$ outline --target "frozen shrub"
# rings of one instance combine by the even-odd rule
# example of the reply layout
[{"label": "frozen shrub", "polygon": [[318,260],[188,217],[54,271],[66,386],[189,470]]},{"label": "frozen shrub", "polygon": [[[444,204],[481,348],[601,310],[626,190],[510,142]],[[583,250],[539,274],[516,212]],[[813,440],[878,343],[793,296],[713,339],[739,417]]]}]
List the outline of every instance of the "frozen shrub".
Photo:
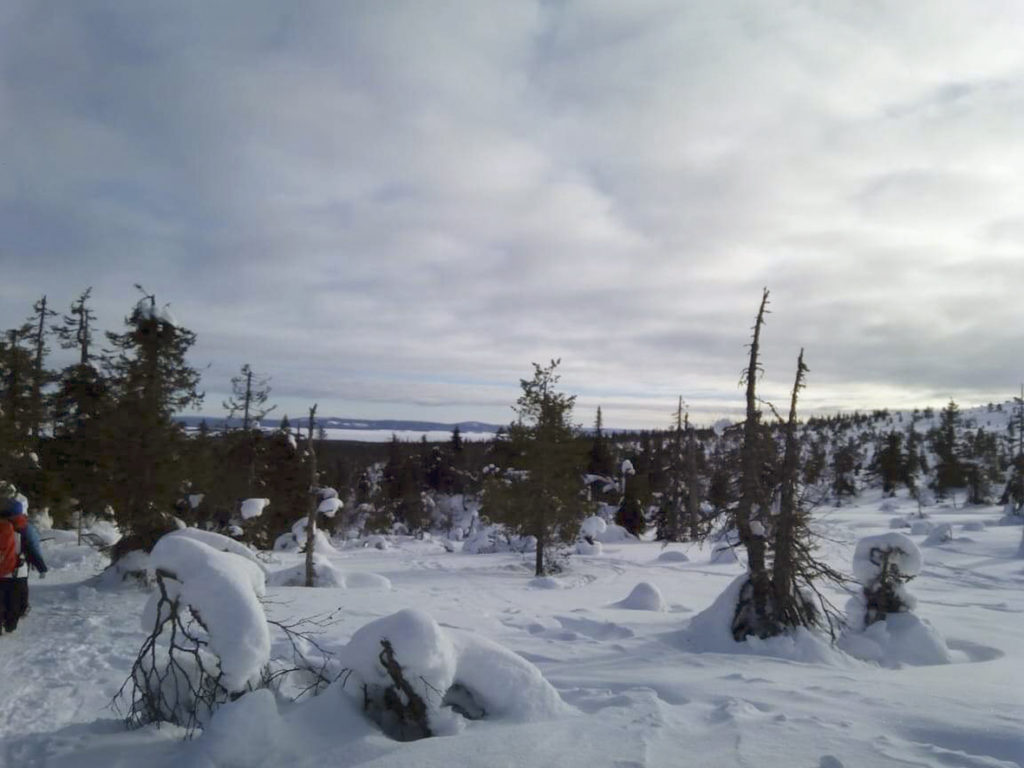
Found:
[{"label": "frozen shrub", "polygon": [[854,554],[853,569],[855,578],[862,585],[865,604],[864,626],[868,626],[885,618],[888,614],[907,612],[915,607],[916,601],[905,589],[904,585],[919,573],[922,561],[920,551],[914,542],[904,534],[892,532],[860,539]]}]

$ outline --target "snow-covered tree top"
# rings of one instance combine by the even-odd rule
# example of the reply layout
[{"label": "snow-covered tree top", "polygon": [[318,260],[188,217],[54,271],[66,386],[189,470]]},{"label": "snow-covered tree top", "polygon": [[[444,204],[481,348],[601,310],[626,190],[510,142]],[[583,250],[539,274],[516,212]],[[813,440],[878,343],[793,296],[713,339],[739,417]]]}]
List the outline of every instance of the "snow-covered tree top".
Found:
[{"label": "snow-covered tree top", "polygon": [[919,573],[922,565],[922,556],[919,548],[907,535],[896,532],[888,532],[882,534],[864,537],[858,542],[853,559],[853,573],[858,582],[866,586],[875,583],[882,574],[883,565],[887,562],[891,568],[895,566],[902,577],[913,577]]}]

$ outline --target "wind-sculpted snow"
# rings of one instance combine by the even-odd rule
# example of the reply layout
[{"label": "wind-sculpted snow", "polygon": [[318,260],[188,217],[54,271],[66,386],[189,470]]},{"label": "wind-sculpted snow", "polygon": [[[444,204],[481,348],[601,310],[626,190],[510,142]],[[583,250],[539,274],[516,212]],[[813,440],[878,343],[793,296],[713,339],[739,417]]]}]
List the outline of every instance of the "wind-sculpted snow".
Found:
[{"label": "wind-sculpted snow", "polygon": [[[270,635],[265,615],[259,599],[265,592],[264,572],[254,563],[235,554],[220,551],[198,540],[180,535],[169,535],[161,538],[151,552],[149,564],[154,571],[166,573],[165,583],[169,597],[189,606],[209,633],[210,650],[218,656],[225,686],[229,691],[241,691],[258,676],[270,657]],[[160,593],[156,592],[151,596],[144,612],[143,628],[149,630],[156,625]]]}]

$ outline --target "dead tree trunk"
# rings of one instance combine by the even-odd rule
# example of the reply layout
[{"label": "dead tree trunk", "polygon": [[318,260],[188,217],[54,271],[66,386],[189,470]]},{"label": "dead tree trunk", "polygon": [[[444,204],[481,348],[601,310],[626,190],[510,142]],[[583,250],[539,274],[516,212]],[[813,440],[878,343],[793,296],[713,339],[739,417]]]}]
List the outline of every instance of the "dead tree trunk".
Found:
[{"label": "dead tree trunk", "polygon": [[315,423],[315,415],[317,407],[315,403],[309,412],[308,433],[308,449],[310,473],[309,506],[306,530],[305,587],[314,587],[314,557],[316,526],[316,518],[319,504],[317,460],[313,438]]},{"label": "dead tree trunk", "polygon": [[799,593],[797,566],[797,538],[800,512],[797,494],[797,483],[800,449],[797,434],[797,405],[799,392],[805,385],[804,377],[808,369],[803,360],[803,348],[798,357],[797,370],[792,392],[789,414],[785,429],[785,449],[780,481],[780,497],[779,512],[774,531],[774,555],[772,577],[774,618],[782,625],[792,627],[806,625],[813,621],[813,615],[807,616],[808,606]]},{"label": "dead tree trunk", "polygon": [[688,423],[688,415],[686,421],[687,437],[686,458],[687,512],[687,519],[691,541],[696,541],[700,539],[700,503],[699,480],[697,468],[696,431],[694,427]]},{"label": "dead tree trunk", "polygon": [[759,373],[760,332],[764,322],[769,295],[765,287],[753,329],[748,365],[742,377],[746,385],[746,415],[741,453],[741,469],[740,498],[735,511],[735,522],[740,541],[747,551],[749,584],[741,593],[732,628],[734,638],[738,641],[751,634],[767,636],[775,633],[768,614],[771,597],[771,581],[766,560],[766,543],[763,524],[753,525],[755,515],[763,503],[760,482],[763,453],[761,445],[760,414],[757,406],[756,383]]}]

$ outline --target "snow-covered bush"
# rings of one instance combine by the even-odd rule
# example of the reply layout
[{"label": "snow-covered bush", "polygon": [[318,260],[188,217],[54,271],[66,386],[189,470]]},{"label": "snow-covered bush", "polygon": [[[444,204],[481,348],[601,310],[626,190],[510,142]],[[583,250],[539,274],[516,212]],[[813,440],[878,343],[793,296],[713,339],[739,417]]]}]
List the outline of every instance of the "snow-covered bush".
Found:
[{"label": "snow-covered bush", "polygon": [[[278,537],[275,541],[273,547],[274,551],[282,551],[295,552],[304,551],[307,539],[306,530],[308,518],[304,516],[295,522],[290,531]],[[314,550],[318,553],[337,553],[326,534],[318,528],[314,532]]]},{"label": "snow-covered bush", "polygon": [[920,550],[910,538],[901,533],[891,532],[861,539],[856,546],[853,561],[854,578],[863,586],[865,614],[862,623],[865,627],[882,620],[889,614],[907,612],[916,607],[916,599],[906,591],[904,584],[919,573],[922,562]]},{"label": "snow-covered bush", "polygon": [[472,634],[440,627],[430,616],[411,608],[374,621],[356,631],[340,657],[351,673],[341,679],[343,688],[390,737],[405,740],[456,733],[469,720],[497,718],[520,720],[545,720],[567,711],[558,694],[534,666],[521,657],[495,643]]},{"label": "snow-covered bush", "polygon": [[134,728],[154,722],[171,722],[191,731],[203,724],[217,706],[258,685],[270,655],[270,631],[259,598],[265,590],[264,572],[256,563],[230,552],[223,552],[195,538],[176,532],[161,537],[150,554],[148,566],[155,572],[156,588],[144,609],[142,625],[149,633],[117,698],[127,700],[126,722]]},{"label": "snow-covered bush", "polygon": [[906,663],[917,665],[950,663],[949,652],[940,635],[929,623],[910,613],[916,606],[916,599],[906,591],[904,584],[919,573],[922,565],[921,551],[905,534],[891,532],[862,539],[855,550],[853,566],[854,576],[863,586],[862,592],[852,598],[847,605],[848,625],[838,644],[841,649],[859,658],[890,666]]}]

